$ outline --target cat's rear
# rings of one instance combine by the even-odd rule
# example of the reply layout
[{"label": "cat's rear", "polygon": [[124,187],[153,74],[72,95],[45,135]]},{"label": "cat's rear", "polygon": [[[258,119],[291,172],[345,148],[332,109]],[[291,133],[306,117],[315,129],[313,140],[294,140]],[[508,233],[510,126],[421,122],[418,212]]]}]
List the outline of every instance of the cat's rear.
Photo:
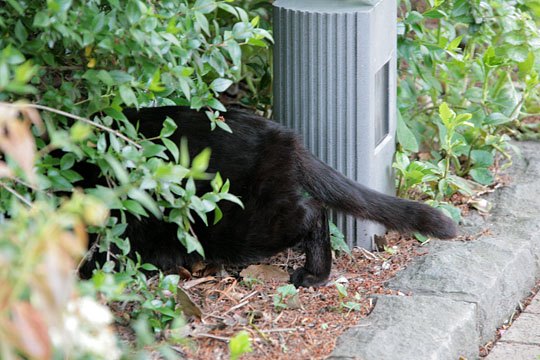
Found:
[{"label": "cat's rear", "polygon": [[350,214],[358,218],[374,221],[382,224],[388,229],[407,233],[414,232],[443,239],[454,238],[457,234],[457,227],[453,220],[440,211],[428,205],[417,202],[383,194],[352,181],[318,159],[301,146],[297,152],[298,159],[297,163],[302,176],[300,177],[302,184],[310,194],[331,208]]}]

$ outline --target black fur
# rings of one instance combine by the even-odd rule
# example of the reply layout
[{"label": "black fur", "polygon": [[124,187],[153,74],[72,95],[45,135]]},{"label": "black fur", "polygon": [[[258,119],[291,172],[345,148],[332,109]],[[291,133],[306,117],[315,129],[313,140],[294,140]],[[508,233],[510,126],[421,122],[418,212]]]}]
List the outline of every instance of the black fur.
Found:
[{"label": "black fur", "polygon": [[[207,227],[199,223],[194,224],[195,231],[205,251],[207,260],[217,263],[240,264],[252,263],[298,244],[302,244],[306,254],[306,265],[293,273],[291,280],[295,286],[317,286],[327,281],[331,267],[331,251],[326,208],[336,209],[360,218],[378,222],[390,229],[405,232],[416,232],[441,238],[450,238],[456,236],[456,227],[453,221],[439,211],[427,205],[382,194],[351,181],[316,158],[304,148],[299,139],[293,132],[272,121],[237,110],[229,110],[225,115],[227,123],[233,131],[232,135],[221,130],[210,132],[206,115],[183,107],[162,107],[125,111],[126,116],[134,123],[139,122],[141,132],[148,138],[158,136],[167,115],[179,125],[172,139],[177,142],[183,136],[187,137],[191,157],[209,146],[212,150],[209,172],[220,172],[223,178],[231,181],[231,193],[240,197],[245,206],[245,210],[232,203],[219,203],[225,216],[218,224]],[[140,220],[130,217],[126,236],[131,239],[132,252],[138,252],[144,261],[152,263],[163,269],[173,269],[178,266],[188,267],[201,258],[195,254],[188,254],[176,238],[176,225],[165,223],[151,217]],[[80,269],[83,276],[90,276],[96,257]],[[203,193],[210,189],[208,182],[197,182],[197,191]]]}]

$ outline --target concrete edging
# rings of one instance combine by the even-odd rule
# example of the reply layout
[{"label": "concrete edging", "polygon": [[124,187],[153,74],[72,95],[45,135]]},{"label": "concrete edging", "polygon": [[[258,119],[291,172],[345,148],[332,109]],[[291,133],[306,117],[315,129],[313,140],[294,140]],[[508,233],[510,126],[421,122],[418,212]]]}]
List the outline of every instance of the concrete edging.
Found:
[{"label": "concrete edging", "polygon": [[495,337],[495,330],[509,318],[521,300],[528,295],[540,274],[540,142],[523,142],[516,145],[522,150],[523,158],[515,157],[515,163],[508,173],[512,179],[511,185],[491,194],[488,198],[495,206],[487,220],[477,215],[466,219],[461,231],[466,234],[477,234],[488,228],[488,233],[470,242],[434,241],[428,245],[429,253],[417,259],[387,284],[391,288],[412,296],[378,296],[374,311],[356,327],[349,330],[340,337],[330,359],[358,359],[373,360],[396,359],[473,359],[478,358],[479,347]]}]

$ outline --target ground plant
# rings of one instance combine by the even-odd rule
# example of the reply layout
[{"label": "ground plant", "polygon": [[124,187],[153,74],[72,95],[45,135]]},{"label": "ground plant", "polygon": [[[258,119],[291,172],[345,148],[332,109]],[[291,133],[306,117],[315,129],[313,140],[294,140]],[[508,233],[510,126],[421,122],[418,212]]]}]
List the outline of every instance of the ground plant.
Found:
[{"label": "ground plant", "polygon": [[[266,1],[192,0],[141,1],[93,0],[82,2],[67,0],[6,0],[0,8],[0,359],[72,358],[77,359],[179,358],[182,347],[194,348],[187,336],[188,318],[201,318],[201,311],[180,286],[179,274],[162,274],[152,265],[127,257],[131,246],[124,236],[127,212],[141,218],[151,214],[178,226],[178,245],[204,255],[204,251],[191,228],[194,218],[220,220],[223,201],[242,202],[229,191],[229,181],[207,171],[211,148],[189,159],[187,142],[175,143],[169,139],[176,125],[166,120],[158,138],[144,139],[122,113],[124,108],[183,104],[207,113],[209,129],[231,131],[222,117],[226,105],[246,107],[265,115],[271,115],[271,3]],[[510,140],[513,135],[537,137],[539,105],[540,36],[538,28],[540,5],[537,0],[502,1],[403,0],[399,2],[398,67],[398,149],[395,162],[398,195],[420,199],[444,210],[457,221],[461,212],[450,202],[456,194],[470,198],[479,187],[494,185],[500,169],[509,164],[514,153]],[[100,239],[95,251],[107,253],[108,261],[85,282],[75,276],[87,247],[89,234]],[[278,287],[267,301],[275,314],[302,308],[297,289],[289,285]],[[81,161],[96,165],[109,185],[83,189],[75,185],[83,178],[74,170]],[[227,350],[231,360],[253,351],[251,333],[241,332],[229,339]],[[359,309],[359,294],[351,295],[344,284],[336,283],[339,311],[346,314]],[[333,250],[351,254],[339,229],[331,225]],[[201,178],[211,180],[212,192],[196,195],[194,183]],[[246,290],[260,285],[256,279],[243,279]],[[118,326],[128,330],[127,341],[119,341]],[[113,256],[110,247],[121,249],[121,254]]]},{"label": "ground plant", "polygon": [[[454,193],[470,196],[477,185],[490,186],[496,181],[495,172],[511,164],[511,156],[516,152],[510,141],[510,136],[525,118],[538,114],[540,55],[540,34],[538,28],[539,5],[537,1],[507,1],[495,0],[481,1],[445,0],[413,1],[400,1],[399,13],[400,17],[398,43],[399,58],[398,73],[398,136],[399,148],[394,166],[398,175],[398,194],[402,196],[420,197],[443,209],[458,221],[459,212],[447,203]],[[499,162],[503,156],[505,163]]]}]

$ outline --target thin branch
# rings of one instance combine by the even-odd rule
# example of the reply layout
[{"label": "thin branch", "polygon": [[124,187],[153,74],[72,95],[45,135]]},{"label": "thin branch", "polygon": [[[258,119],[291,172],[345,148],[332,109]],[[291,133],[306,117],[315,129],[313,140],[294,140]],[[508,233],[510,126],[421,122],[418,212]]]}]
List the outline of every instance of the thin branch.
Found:
[{"label": "thin branch", "polygon": [[205,333],[198,333],[193,335],[196,337],[203,337],[210,338],[226,342],[229,342],[231,338],[219,336],[211,334]]},{"label": "thin branch", "polygon": [[18,199],[29,207],[32,207],[32,203],[30,202],[26,199],[19,193],[15,190],[10,187],[4,183],[2,182],[0,182],[0,186],[1,186],[7,190],[9,192],[18,198]]},{"label": "thin branch", "polygon": [[80,269],[86,262],[90,261],[98,249],[99,244],[101,235],[98,235],[96,240],[92,245],[87,251],[81,259],[76,268],[76,272],[79,273]]},{"label": "thin branch", "polygon": [[260,330],[260,332],[265,333],[284,332],[288,332],[297,331],[299,330],[296,328],[278,328],[274,329],[264,329]]},{"label": "thin branch", "polygon": [[136,147],[138,149],[142,149],[142,146],[137,143],[119,132],[101,124],[96,123],[89,119],[75,115],[69,113],[64,111],[41,105],[37,104],[22,104],[2,103],[8,106],[19,108],[27,107],[31,107],[36,109],[43,110],[51,112],[86,123],[92,126],[96,127],[100,129],[108,132],[122,139]]},{"label": "thin branch", "polygon": [[232,311],[233,311],[248,304],[250,302],[248,301],[244,301],[232,307],[223,313],[225,315]]},{"label": "thin branch", "polygon": [[29,188],[34,191],[40,191],[37,187],[22,180],[16,177],[13,177],[12,180],[28,188]]}]

